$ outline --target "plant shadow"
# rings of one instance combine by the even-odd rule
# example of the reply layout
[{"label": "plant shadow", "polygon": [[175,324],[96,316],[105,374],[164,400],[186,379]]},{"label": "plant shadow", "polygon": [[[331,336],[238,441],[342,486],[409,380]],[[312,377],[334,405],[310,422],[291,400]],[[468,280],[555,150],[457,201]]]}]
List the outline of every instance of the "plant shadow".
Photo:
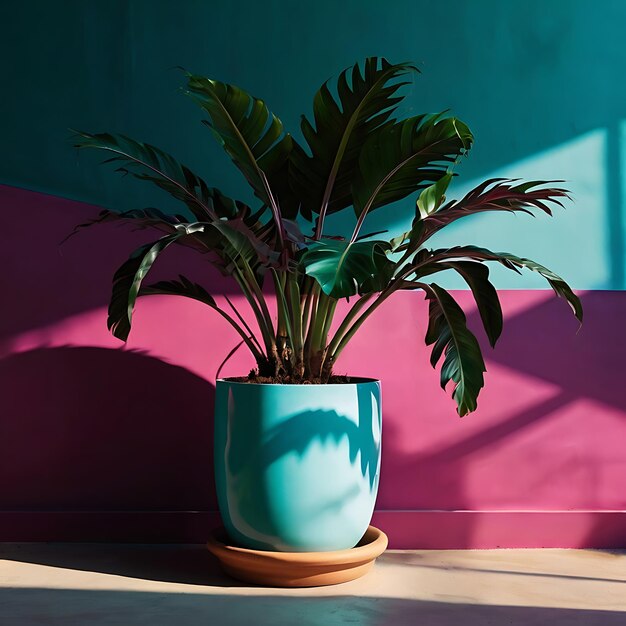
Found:
[{"label": "plant shadow", "polygon": [[381,624],[425,624],[432,626],[503,624],[522,626],[530,624],[583,624],[587,626],[615,626],[623,624],[624,613],[618,611],[472,604],[465,601],[436,601],[380,597],[362,597],[345,594],[325,597],[292,597],[266,592],[261,595],[220,594],[68,589],[33,588],[0,589],[0,601],[3,607],[3,624],[10,626],[39,624],[44,614],[48,623],[79,624],[89,623],[118,624],[148,623],[155,626],[182,623],[192,626],[197,624],[218,623],[223,626],[234,626],[252,624],[301,624],[305,626],[332,626],[349,623],[375,626]]},{"label": "plant shadow", "polygon": [[0,360],[0,488],[3,510],[88,510],[97,511],[212,510],[216,508],[212,463],[214,386],[186,370],[136,352],[88,347],[59,347],[14,354]]},{"label": "plant shadow", "polygon": [[[325,410],[305,411],[294,415],[270,430],[261,454],[265,464],[269,466],[283,456],[294,451],[302,455],[311,443],[317,439],[323,442],[329,438],[338,444],[344,437],[348,440],[349,460],[353,464],[358,460],[363,477],[368,477],[371,490],[378,481],[378,471],[381,451],[379,438],[374,431],[374,420],[379,420],[378,416],[374,416],[372,409],[371,391],[359,387],[357,391],[358,397],[358,423],[334,410]],[[380,422],[377,429],[380,433]]]}]

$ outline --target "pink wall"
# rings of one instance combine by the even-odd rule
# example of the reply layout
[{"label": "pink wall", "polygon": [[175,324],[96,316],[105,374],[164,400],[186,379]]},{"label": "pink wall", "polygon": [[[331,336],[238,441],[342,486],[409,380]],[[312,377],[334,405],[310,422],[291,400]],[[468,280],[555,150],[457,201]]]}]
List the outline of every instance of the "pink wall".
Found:
[{"label": "pink wall", "polygon": [[[150,232],[127,233],[109,226],[90,229],[59,247],[58,242],[79,222],[93,215],[96,207],[8,187],[0,187],[0,206],[7,218],[1,247],[3,308],[0,317],[0,539],[107,538],[201,540],[206,524],[216,520],[211,461],[211,415],[216,368],[238,338],[205,306],[179,298],[153,297],[141,300],[126,348],[107,333],[105,321],[111,274],[137,243],[151,237]],[[486,348],[487,382],[476,413],[460,420],[449,397],[438,387],[438,373],[431,369],[423,343],[427,311],[422,296],[406,292],[391,300],[365,327],[338,365],[338,371],[381,378],[384,387],[384,455],[376,521],[388,530],[394,547],[494,547],[498,545],[626,546],[626,404],[623,357],[626,344],[626,292],[589,292],[582,294],[587,322],[579,332],[565,304],[543,291],[503,291],[501,296],[506,318],[504,334],[496,351]],[[201,280],[205,271],[188,252],[178,250],[159,262],[155,277],[173,276],[180,271]],[[243,352],[228,363],[223,375],[243,374],[252,364]],[[210,272],[204,276],[218,293],[230,292],[231,286]],[[466,291],[455,293],[475,326],[476,313]],[[146,518],[152,530],[142,535]]]}]

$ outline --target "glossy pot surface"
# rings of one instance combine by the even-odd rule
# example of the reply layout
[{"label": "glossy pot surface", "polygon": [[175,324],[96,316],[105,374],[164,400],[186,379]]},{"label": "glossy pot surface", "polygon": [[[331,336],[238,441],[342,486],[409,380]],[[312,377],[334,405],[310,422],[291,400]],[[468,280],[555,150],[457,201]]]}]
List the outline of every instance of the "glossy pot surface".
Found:
[{"label": "glossy pot surface", "polygon": [[356,379],[350,384],[301,385],[250,384],[225,380],[217,380],[215,420],[215,470],[218,499],[224,524],[233,541],[241,546],[256,549],[294,552],[340,550],[354,547],[366,532],[372,515],[378,488],[381,446],[381,398],[379,380]]}]

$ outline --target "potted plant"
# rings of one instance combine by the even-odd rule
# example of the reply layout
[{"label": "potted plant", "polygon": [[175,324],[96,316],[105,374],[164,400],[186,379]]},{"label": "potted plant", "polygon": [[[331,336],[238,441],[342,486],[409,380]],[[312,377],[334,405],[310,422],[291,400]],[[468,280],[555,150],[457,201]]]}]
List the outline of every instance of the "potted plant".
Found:
[{"label": "potted plant", "polygon": [[[348,343],[380,305],[399,290],[422,290],[429,303],[429,322],[425,342],[432,347],[431,364],[441,364],[441,387],[450,389],[460,416],[475,411],[485,369],[479,345],[454,297],[435,282],[437,273],[450,270],[463,277],[474,296],[489,343],[495,346],[502,329],[502,313],[497,292],[489,280],[489,262],[517,272],[524,269],[539,273],[582,321],[581,303],[563,279],[534,261],[469,245],[435,249],[429,246],[430,237],[456,220],[484,211],[550,212],[567,194],[566,190],[544,181],[487,180],[458,200],[445,198],[455,165],[469,152],[474,138],[466,124],[446,114],[418,115],[404,119],[395,118],[401,89],[418,69],[409,63],[391,64],[386,59],[369,58],[340,74],[333,92],[325,82],[314,97],[313,121],[302,117],[303,145],[291,136],[263,102],[237,87],[186,72],[186,93],[206,114],[205,124],[249,183],[258,201],[254,207],[227,197],[161,149],[120,135],[76,133],[76,147],[105,150],[124,172],[156,185],[185,205],[176,216],[151,208],[120,213],[104,210],[94,222],[121,221],[161,231],[158,238],[136,250],[114,275],[107,326],[120,340],[127,340],[137,297],[157,294],[185,296],[205,303],[233,327],[254,359],[255,369],[239,378],[217,380],[215,423],[216,482],[221,513],[229,535],[239,545],[254,549],[297,552],[349,549],[356,545],[368,527],[376,497],[380,459],[381,402],[379,381],[334,375],[335,367]],[[237,284],[249,306],[254,325],[229,301],[218,303],[206,288],[184,277],[145,285],[145,278],[156,259],[172,244],[190,247]],[[401,199],[414,217],[409,231],[392,238],[365,229],[370,213]],[[353,232],[347,238],[328,231],[326,217],[341,210],[353,215]],[[347,312],[335,321],[338,301],[348,300]]]}]

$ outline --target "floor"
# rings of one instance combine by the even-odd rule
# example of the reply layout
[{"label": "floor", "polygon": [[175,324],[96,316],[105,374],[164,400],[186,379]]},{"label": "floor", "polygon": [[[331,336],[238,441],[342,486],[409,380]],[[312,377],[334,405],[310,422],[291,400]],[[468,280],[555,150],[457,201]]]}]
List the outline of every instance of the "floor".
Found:
[{"label": "floor", "polygon": [[202,546],[74,544],[0,544],[0,625],[119,625],[264,625],[332,626],[339,624],[386,625],[525,625],[626,625],[626,551],[534,550],[452,551],[388,551],[378,561],[373,571],[362,579],[333,587],[293,590],[253,587],[240,584],[222,575],[215,561]]}]

